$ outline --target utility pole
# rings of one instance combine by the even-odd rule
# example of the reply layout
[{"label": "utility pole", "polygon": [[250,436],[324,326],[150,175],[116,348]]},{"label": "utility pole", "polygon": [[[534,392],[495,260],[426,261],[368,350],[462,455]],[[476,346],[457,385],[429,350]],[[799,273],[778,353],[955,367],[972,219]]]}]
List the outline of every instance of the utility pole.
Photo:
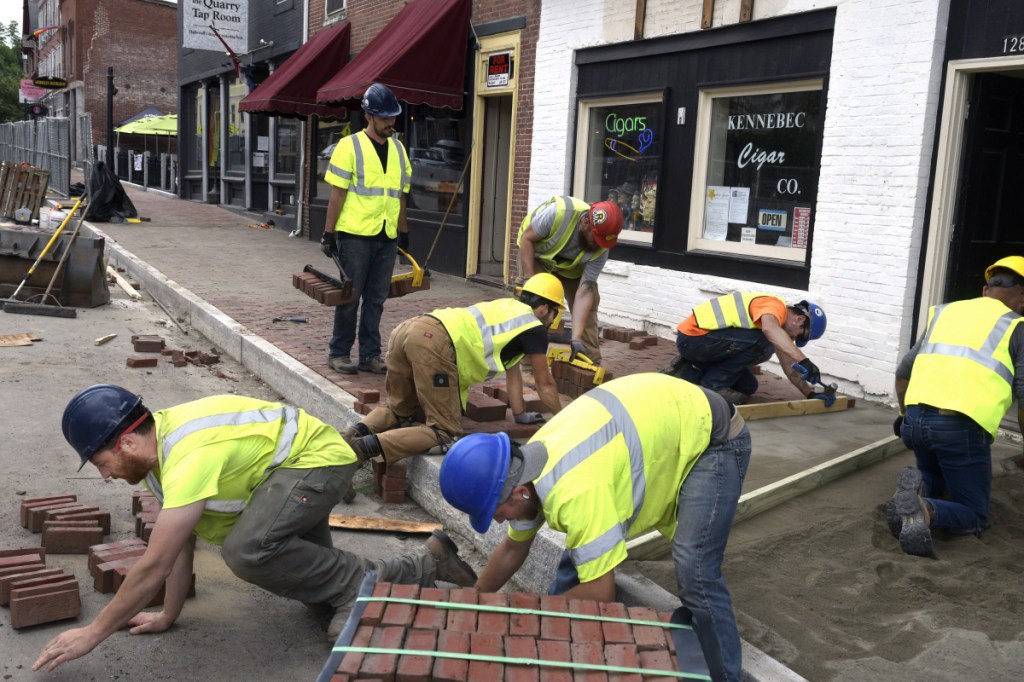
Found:
[{"label": "utility pole", "polygon": [[113,109],[113,97],[117,94],[118,90],[114,87],[113,67],[108,67],[107,76],[107,98],[106,121],[106,164],[110,172],[114,173],[114,158]]}]

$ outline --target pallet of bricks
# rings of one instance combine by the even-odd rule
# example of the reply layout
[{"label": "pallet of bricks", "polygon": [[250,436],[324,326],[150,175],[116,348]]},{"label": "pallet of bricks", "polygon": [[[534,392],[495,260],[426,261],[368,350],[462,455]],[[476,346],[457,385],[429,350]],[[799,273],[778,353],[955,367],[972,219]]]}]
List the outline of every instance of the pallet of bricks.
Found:
[{"label": "pallet of bricks", "polygon": [[47,191],[50,171],[34,167],[29,164],[5,161],[0,164],[0,217],[13,218],[17,209],[26,207],[30,212],[30,219],[38,218],[38,213]]},{"label": "pallet of bricks", "polygon": [[372,574],[364,581],[359,599],[320,674],[317,682],[345,682],[358,679],[407,681],[428,679],[447,682],[485,681],[571,681],[575,679],[620,679],[624,680],[711,679],[693,630],[680,622],[680,614],[658,613],[649,608],[526,593],[480,593],[471,588],[444,589],[373,582]]}]

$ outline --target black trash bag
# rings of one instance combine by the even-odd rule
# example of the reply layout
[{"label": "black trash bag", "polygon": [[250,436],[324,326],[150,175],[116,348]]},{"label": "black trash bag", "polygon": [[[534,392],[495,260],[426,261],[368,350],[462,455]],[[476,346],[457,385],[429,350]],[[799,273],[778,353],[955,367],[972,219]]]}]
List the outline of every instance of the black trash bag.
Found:
[{"label": "black trash bag", "polygon": [[70,197],[77,197],[82,196],[85,192],[86,188],[84,183],[78,182],[70,185],[68,193]]},{"label": "black trash bag", "polygon": [[88,219],[93,222],[123,223],[129,218],[138,218],[138,212],[122,186],[119,178],[110,171],[104,162],[97,162],[93,167],[89,180],[89,208]]}]

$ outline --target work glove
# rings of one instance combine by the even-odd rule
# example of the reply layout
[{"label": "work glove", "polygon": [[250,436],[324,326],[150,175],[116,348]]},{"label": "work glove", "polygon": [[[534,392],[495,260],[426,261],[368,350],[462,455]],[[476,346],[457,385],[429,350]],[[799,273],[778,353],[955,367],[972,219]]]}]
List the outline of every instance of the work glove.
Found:
[{"label": "work glove", "polygon": [[585,348],[584,344],[581,340],[577,339],[571,339],[570,344],[571,350],[569,360],[571,361],[576,358],[577,354],[585,354]]},{"label": "work glove", "polygon": [[809,384],[821,384],[820,369],[808,358],[807,358],[793,365],[793,368],[801,372],[803,380]]},{"label": "work glove", "polygon": [[519,424],[535,424],[545,422],[543,417],[539,412],[525,411],[524,412],[514,415],[514,421]]},{"label": "work glove", "polygon": [[404,251],[408,252],[410,247],[409,244],[409,236],[408,232],[403,232],[399,231],[397,236],[398,242],[398,247]]},{"label": "work glove", "polygon": [[893,423],[893,430],[894,434],[897,438],[901,438],[901,427],[904,420],[904,415],[898,415]]},{"label": "work glove", "polygon": [[830,394],[818,392],[813,392],[808,395],[808,399],[816,399],[824,401],[826,408],[830,407],[834,404],[836,400],[836,396],[834,394]]},{"label": "work glove", "polygon": [[333,258],[337,251],[337,245],[334,231],[329,231],[325,230],[321,237],[320,244],[321,251],[329,258]]}]

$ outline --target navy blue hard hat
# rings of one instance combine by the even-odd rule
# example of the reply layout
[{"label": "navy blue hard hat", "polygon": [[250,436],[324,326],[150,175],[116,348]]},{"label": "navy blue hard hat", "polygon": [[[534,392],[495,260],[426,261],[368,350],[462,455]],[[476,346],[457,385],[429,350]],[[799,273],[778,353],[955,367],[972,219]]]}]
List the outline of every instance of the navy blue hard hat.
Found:
[{"label": "navy blue hard hat", "polygon": [[365,92],[361,102],[362,109],[368,114],[385,118],[396,117],[402,113],[402,108],[396,96],[387,86],[379,83],[372,83]]},{"label": "navy blue hard hat", "polygon": [[113,437],[120,427],[127,428],[126,420],[142,402],[142,397],[118,386],[109,384],[99,384],[83,389],[70,400],[63,413],[62,424],[63,435],[67,441],[80,455],[83,465]]}]

